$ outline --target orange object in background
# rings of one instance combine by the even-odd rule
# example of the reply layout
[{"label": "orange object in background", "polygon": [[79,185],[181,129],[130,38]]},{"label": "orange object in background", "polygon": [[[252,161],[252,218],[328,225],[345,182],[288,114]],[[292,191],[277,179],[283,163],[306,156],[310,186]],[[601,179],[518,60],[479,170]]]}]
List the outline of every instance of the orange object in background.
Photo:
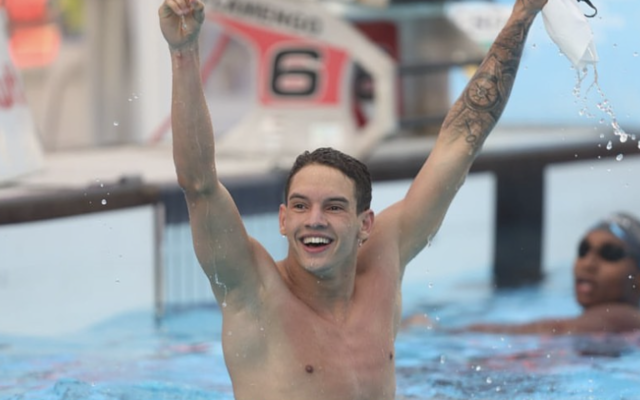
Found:
[{"label": "orange object in background", "polygon": [[4,8],[8,17],[10,29],[10,53],[13,61],[18,68],[35,68],[47,66],[53,62],[58,55],[61,43],[61,35],[60,30],[56,23],[52,21],[51,11],[48,6],[49,0],[0,0],[0,6]]},{"label": "orange object in background", "polygon": [[48,0],[6,0],[0,1],[0,5],[3,5],[7,12],[10,21],[15,22],[28,22],[45,21],[48,17]]}]

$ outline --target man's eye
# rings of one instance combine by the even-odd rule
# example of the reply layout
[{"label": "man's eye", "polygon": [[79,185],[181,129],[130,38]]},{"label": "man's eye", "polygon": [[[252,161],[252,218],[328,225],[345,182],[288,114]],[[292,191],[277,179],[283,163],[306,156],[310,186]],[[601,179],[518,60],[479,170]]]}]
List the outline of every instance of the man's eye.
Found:
[{"label": "man's eye", "polygon": [[328,210],[329,209],[331,211],[338,211],[342,210],[342,207],[334,205],[335,206],[329,206]]},{"label": "man's eye", "polygon": [[292,205],[292,208],[297,209],[303,209],[305,208],[304,204],[298,203]]}]

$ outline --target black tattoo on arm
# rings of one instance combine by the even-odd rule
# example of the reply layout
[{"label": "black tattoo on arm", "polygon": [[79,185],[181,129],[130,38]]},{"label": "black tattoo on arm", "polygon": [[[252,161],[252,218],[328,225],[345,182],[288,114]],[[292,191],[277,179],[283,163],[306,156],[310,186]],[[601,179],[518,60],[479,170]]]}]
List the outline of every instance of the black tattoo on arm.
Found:
[{"label": "black tattoo on arm", "polygon": [[498,121],[505,108],[513,86],[525,43],[527,34],[533,20],[533,15],[530,18],[508,22],[496,39],[484,60],[445,119],[443,126],[453,141],[462,135],[471,147],[473,153],[477,152],[486,138]]}]

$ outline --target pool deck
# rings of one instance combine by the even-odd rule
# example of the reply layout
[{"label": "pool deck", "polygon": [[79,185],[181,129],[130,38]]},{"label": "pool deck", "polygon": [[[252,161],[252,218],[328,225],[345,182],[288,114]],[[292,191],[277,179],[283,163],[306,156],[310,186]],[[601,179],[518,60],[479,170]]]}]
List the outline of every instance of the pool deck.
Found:
[{"label": "pool deck", "polygon": [[[132,145],[71,150],[45,154],[44,167],[40,170],[21,177],[0,187],[0,210],[4,203],[18,198],[43,197],[59,191],[82,190],[100,184],[111,184],[127,178],[136,178],[149,185],[172,186],[177,185],[170,144],[159,144],[152,146],[142,146]],[[617,139],[601,139],[599,133],[584,127],[561,128],[509,127],[500,127],[487,140],[477,163],[481,164],[501,157],[522,158],[532,155],[543,157],[545,153],[561,152],[569,154],[575,150],[575,159],[595,158],[594,153],[586,154],[590,150],[603,150],[608,140]],[[373,151],[368,161],[376,175],[409,163],[421,164],[433,146],[434,137],[396,137],[392,136]],[[267,159],[238,160],[226,157],[218,157],[217,161],[221,178],[229,178],[264,174],[274,171],[274,165]],[[602,153],[606,156],[615,157],[618,153],[633,154],[635,141],[629,140],[626,144],[616,143],[613,150]],[[640,154],[636,146],[635,153]]]}]

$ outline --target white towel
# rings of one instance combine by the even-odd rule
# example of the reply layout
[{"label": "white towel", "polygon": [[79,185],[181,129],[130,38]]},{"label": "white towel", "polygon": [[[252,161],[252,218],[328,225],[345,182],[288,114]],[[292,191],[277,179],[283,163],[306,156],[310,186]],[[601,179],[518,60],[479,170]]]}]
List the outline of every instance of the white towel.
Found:
[{"label": "white towel", "polygon": [[542,10],[543,19],[546,30],[550,37],[559,48],[562,53],[568,58],[575,67],[581,70],[589,64],[594,64],[598,62],[598,57],[595,45],[593,32],[587,19],[578,5],[578,0],[549,0]]}]

